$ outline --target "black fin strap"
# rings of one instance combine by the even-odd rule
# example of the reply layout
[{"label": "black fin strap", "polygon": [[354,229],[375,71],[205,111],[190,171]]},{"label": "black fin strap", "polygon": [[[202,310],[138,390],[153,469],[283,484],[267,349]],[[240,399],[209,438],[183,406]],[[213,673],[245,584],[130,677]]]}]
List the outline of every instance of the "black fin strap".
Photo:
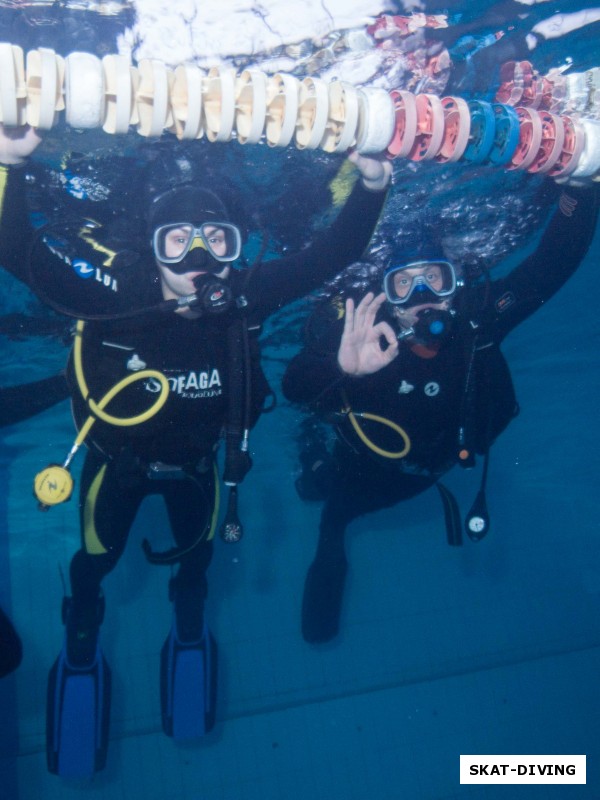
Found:
[{"label": "black fin strap", "polygon": [[439,481],[435,484],[439,492],[443,505],[445,518],[447,539],[449,545],[454,546],[461,546],[463,542],[462,537],[462,524],[459,507],[455,497],[446,486]]}]

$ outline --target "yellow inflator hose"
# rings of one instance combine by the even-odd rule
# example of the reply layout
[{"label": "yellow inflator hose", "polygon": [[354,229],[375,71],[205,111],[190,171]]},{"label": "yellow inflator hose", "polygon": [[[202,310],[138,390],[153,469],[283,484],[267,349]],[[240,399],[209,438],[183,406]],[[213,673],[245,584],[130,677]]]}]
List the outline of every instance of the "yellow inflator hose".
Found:
[{"label": "yellow inflator hose", "polygon": [[[346,393],[344,391],[343,396],[344,407],[342,413],[346,415],[360,440],[371,450],[382,457],[390,459],[399,459],[404,457],[410,452],[411,446],[410,438],[404,429],[393,421],[377,415],[366,412],[355,413],[350,406]],[[359,417],[379,423],[392,429],[399,435],[403,442],[404,446],[402,450],[395,452],[386,450],[380,447],[370,440],[362,429],[358,421],[357,417]]]},{"label": "yellow inflator hose", "polygon": [[[86,437],[96,418],[112,425],[124,427],[133,426],[146,421],[156,414],[163,406],[168,398],[169,390],[169,384],[164,374],[156,370],[143,370],[134,373],[121,380],[116,384],[96,403],[89,395],[89,391],[83,370],[82,357],[82,337],[84,325],[84,321],[78,320],[76,325],[75,338],[73,351],[75,373],[79,389],[91,412],[81,429],[75,443],[79,447]],[[109,414],[103,410],[117,394],[136,381],[149,379],[153,378],[159,381],[161,385],[161,390],[157,399],[149,409],[135,416],[126,418]]]},{"label": "yellow inflator hose", "polygon": [[[73,481],[68,468],[75,454],[86,438],[97,418],[114,426],[126,427],[137,425],[150,419],[163,407],[169,395],[170,387],[164,374],[156,370],[142,370],[125,377],[117,383],[97,402],[91,398],[83,370],[82,343],[84,323],[81,319],[76,324],[73,357],[74,370],[79,390],[91,413],[82,426],[63,465],[50,465],[36,475],[34,482],[34,493],[40,503],[40,508],[45,509],[68,500],[73,490]],[[131,417],[117,417],[108,413],[104,410],[116,395],[135,382],[154,378],[160,383],[161,389],[156,401],[146,411]]]}]

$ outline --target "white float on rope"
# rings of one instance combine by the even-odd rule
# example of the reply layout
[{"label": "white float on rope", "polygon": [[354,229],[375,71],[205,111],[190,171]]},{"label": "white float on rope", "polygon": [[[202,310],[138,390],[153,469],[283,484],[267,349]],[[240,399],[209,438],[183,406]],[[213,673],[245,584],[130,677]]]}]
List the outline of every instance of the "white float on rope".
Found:
[{"label": "white float on rope", "polygon": [[26,88],[27,92],[26,117],[27,124],[41,130],[50,130],[56,123],[59,111],[64,110],[65,106],[63,92],[65,66],[64,59],[48,48],[41,48],[27,52],[26,61]]},{"label": "white float on rope", "polygon": [[105,105],[105,91],[104,74],[101,61],[94,55],[84,52],[74,52],[65,57],[65,95],[66,121],[71,127],[82,130],[102,127],[104,121]]},{"label": "white float on rope", "polygon": [[329,115],[324,135],[319,147],[327,152],[336,153],[347,151],[354,144],[359,121],[359,107],[358,90],[351,84],[345,81],[335,80],[329,84]]},{"label": "white float on rope", "polygon": [[298,113],[300,93],[300,81],[293,76],[283,73],[277,73],[268,79],[267,92],[267,106],[265,134],[268,145],[274,147],[284,147],[288,146],[294,135]]},{"label": "white float on rope", "polygon": [[179,140],[192,140],[199,139],[204,135],[203,120],[203,70],[192,64],[179,65],[174,71],[173,80],[171,87],[171,106],[173,118],[173,131]]},{"label": "white float on rope", "polygon": [[26,124],[26,103],[27,95],[23,52],[21,48],[7,43],[0,43],[0,122],[8,126],[20,127]]},{"label": "white float on rope", "polygon": [[574,179],[589,178],[597,174],[600,170],[600,121],[591,119],[583,119],[579,121],[585,133],[585,143],[576,167],[570,175]]},{"label": "white float on rope", "polygon": [[235,69],[212,67],[204,81],[204,107],[206,135],[210,142],[226,142],[232,138],[235,120],[236,104],[236,74]]},{"label": "white float on rope", "polygon": [[245,69],[236,81],[236,101],[235,124],[238,141],[242,144],[256,144],[260,141],[266,121],[267,105],[267,77],[262,71],[255,69]]},{"label": "white float on rope", "polygon": [[356,139],[356,150],[362,155],[377,154],[385,152],[395,132],[395,110],[394,103],[387,90],[376,88],[362,88],[358,90],[359,104],[359,121]]},{"label": "white float on rope", "polygon": [[139,123],[139,117],[135,102],[137,91],[139,87],[139,71],[133,67],[128,56],[120,55],[107,55],[102,60],[104,74],[106,102],[104,121],[102,127],[105,132],[112,134],[128,134],[130,125]]},{"label": "white float on rope", "polygon": [[151,138],[161,136],[164,130],[173,125],[169,98],[173,73],[162,62],[152,59],[144,59],[139,62],[138,68],[139,76],[139,84],[136,96],[136,102],[139,119],[137,125],[137,130],[140,135]]},{"label": "white float on rope", "polygon": [[329,114],[329,97],[327,85],[321,78],[306,77],[300,83],[300,93],[295,135],[296,146],[300,149],[315,149],[319,147],[324,136]]}]

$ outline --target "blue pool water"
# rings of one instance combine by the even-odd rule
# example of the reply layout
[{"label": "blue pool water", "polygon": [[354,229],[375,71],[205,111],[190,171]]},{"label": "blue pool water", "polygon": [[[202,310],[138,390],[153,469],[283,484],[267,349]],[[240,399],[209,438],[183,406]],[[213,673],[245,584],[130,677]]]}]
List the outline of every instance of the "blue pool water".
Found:
[{"label": "blue pool water", "polygon": [[[158,502],[147,501],[135,524],[125,556],[103,585],[108,605],[101,640],[114,680],[108,767],[90,782],[66,782],[46,772],[45,749],[46,675],[63,642],[60,608],[69,561],[80,540],[74,502],[40,514],[31,492],[32,476],[48,463],[63,459],[74,437],[69,407],[65,402],[21,425],[0,429],[0,605],[10,613],[23,639],[24,657],[20,670],[0,683],[0,800],[306,800],[433,800],[505,798],[600,798],[600,727],[598,711],[600,588],[598,485],[600,442],[597,412],[600,383],[597,359],[600,330],[595,291],[600,248],[598,233],[584,263],[559,295],[510,335],[504,346],[522,410],[493,448],[487,496],[493,527],[485,540],[450,549],[446,543],[442,509],[435,490],[393,509],[373,514],[353,524],[347,541],[350,569],[340,637],[330,644],[311,648],[300,637],[300,604],[304,577],[314,551],[320,506],[299,501],[294,489],[300,413],[283,399],[280,387],[285,364],[297,350],[303,302],[273,318],[264,334],[266,371],[279,400],[276,412],[262,417],[251,440],[255,465],[240,491],[246,537],[236,546],[219,542],[209,573],[208,619],[218,642],[220,679],[217,729],[198,744],[177,745],[162,734],[159,703],[159,652],[171,624],[167,591],[168,569],[148,566],[139,544],[149,534],[154,546],[168,545],[166,514]],[[587,754],[587,786],[460,786],[459,754]],[[440,167],[436,197],[473,211],[467,194],[496,198],[498,223],[511,213],[506,197],[527,198],[520,211],[525,222],[507,262],[512,264],[530,247],[547,208],[530,208],[540,183],[503,172]],[[68,353],[60,337],[24,334],[1,335],[0,386],[38,379],[61,369]],[[281,207],[294,193],[294,176],[320,181],[331,165],[266,152],[259,146],[247,156],[230,155],[232,171],[244,160],[251,192],[293,170]],[[29,292],[3,273],[0,277],[2,314],[23,313],[36,321],[48,316]],[[417,203],[420,188],[436,171],[397,165],[397,184]],[[454,469],[447,481],[465,511],[473,500],[481,466],[475,475]],[[57,135],[40,158],[55,169]],[[289,239],[301,227],[294,212]]]}]

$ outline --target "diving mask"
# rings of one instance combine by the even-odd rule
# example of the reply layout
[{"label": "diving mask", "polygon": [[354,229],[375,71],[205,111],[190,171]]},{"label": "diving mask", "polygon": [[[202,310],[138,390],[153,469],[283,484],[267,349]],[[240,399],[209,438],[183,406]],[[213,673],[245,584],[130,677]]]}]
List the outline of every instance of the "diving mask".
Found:
[{"label": "diving mask", "polygon": [[155,257],[161,263],[171,267],[182,262],[190,252],[198,248],[202,249],[215,260],[220,263],[226,263],[231,262],[239,258],[241,251],[241,234],[237,226],[224,222],[206,222],[198,226],[188,222],[178,222],[160,226],[154,232],[152,244]]},{"label": "diving mask", "polygon": [[418,261],[401,266],[391,267],[386,271],[383,281],[383,288],[387,299],[391,304],[406,307],[410,307],[430,303],[438,303],[451,296],[455,293],[457,285],[456,274],[453,266],[448,261]]}]

